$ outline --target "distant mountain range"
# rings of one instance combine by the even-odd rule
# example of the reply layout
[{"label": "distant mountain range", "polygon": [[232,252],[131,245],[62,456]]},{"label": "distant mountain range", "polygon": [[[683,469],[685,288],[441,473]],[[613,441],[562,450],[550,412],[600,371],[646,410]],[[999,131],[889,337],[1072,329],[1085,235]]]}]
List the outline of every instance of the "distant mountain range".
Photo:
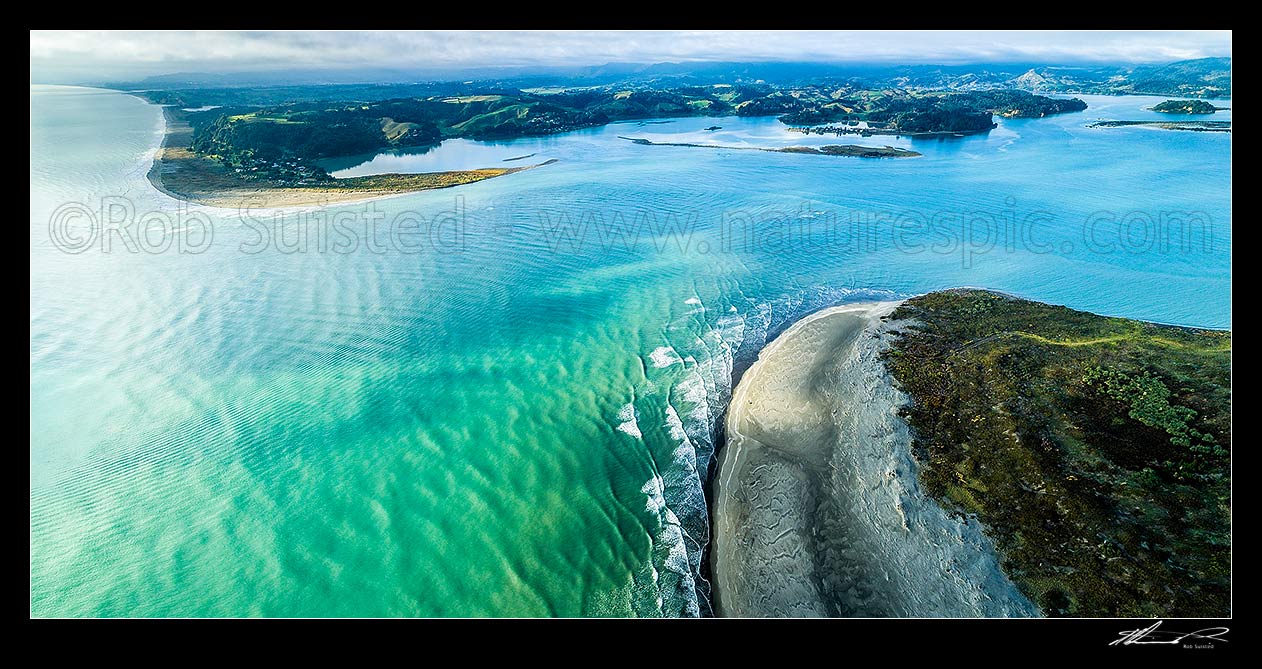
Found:
[{"label": "distant mountain range", "polygon": [[1100,92],[1114,94],[1150,94],[1186,97],[1231,97],[1231,60],[1227,58],[1206,58],[1196,60],[1180,61],[1164,65],[1147,65],[1124,68],[1071,68],[1055,67],[1033,68],[1007,81],[1014,86],[1033,91]]},{"label": "distant mountain range", "polygon": [[1159,95],[1226,98],[1231,96],[1231,59],[1222,57],[1180,61],[1161,65],[1130,65],[1110,64],[1069,66],[1033,63],[998,63],[963,65],[908,65],[768,62],[760,63],[703,62],[640,64],[610,63],[598,66],[485,68],[454,71],[424,71],[389,69],[330,71],[301,70],[229,74],[181,73],[151,77],[138,81],[105,83],[110,88],[131,89],[229,88],[310,85],[380,84],[391,85],[460,81],[508,88],[601,86],[622,83],[667,83],[674,85],[710,83],[755,83],[790,84],[825,80],[873,88],[919,88],[953,90],[982,90],[1016,88],[1038,92],[1065,92],[1115,94],[1145,93]]}]

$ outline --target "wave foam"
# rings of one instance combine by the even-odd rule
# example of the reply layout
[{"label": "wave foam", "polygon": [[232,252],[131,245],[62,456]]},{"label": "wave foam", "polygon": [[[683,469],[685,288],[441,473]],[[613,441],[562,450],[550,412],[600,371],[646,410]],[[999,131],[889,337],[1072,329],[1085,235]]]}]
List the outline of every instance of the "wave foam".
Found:
[{"label": "wave foam", "polygon": [[683,364],[683,360],[673,348],[668,346],[663,346],[657,348],[649,354],[650,359],[656,368],[663,368],[678,364]]},{"label": "wave foam", "polygon": [[633,403],[628,403],[618,412],[617,417],[621,422],[616,428],[625,433],[638,439],[643,436],[638,424],[637,418],[635,412],[635,408]]}]

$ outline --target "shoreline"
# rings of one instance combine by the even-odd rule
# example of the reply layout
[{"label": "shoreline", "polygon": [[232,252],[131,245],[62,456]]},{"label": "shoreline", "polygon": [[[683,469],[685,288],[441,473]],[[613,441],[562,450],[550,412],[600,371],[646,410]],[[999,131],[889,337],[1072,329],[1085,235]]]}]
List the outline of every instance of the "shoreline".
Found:
[{"label": "shoreline", "polygon": [[884,136],[905,137],[916,139],[925,139],[968,136],[988,133],[999,126],[993,123],[991,128],[975,130],[914,131],[902,131],[885,128],[863,128],[835,125],[813,126],[788,126],[789,131],[809,135],[813,134],[822,135],[830,134],[840,137],[844,135],[854,135],[864,137]]},{"label": "shoreline", "polygon": [[1169,130],[1196,132],[1208,132],[1231,133],[1231,121],[1199,120],[1139,120],[1135,121],[1115,120],[1104,120],[1094,122],[1085,126],[1089,128],[1147,127]]},{"label": "shoreline", "polygon": [[169,106],[161,106],[163,125],[162,137],[146,177],[156,190],[177,200],[213,207],[231,209],[259,208],[266,209],[370,201],[422,191],[454,187],[545,166],[557,161],[551,160],[539,164],[514,167],[412,174],[382,174],[343,180],[341,184],[324,183],[307,186],[278,185],[264,181],[252,182],[234,176],[222,165],[211,159],[196,155],[190,149],[192,130],[180,112]]},{"label": "shoreline", "polygon": [[713,483],[713,536],[710,555],[715,615],[740,617],[1033,616],[1040,614],[1001,571],[995,550],[976,520],[952,517],[920,489],[909,430],[897,413],[907,397],[896,390],[880,356],[895,325],[885,320],[903,301],[855,303],[823,309],[799,319],[765,346],[735,387],[723,425],[725,437]]},{"label": "shoreline", "polygon": [[618,138],[626,140],[638,145],[649,146],[664,146],[740,150],[763,151],[769,152],[868,158],[886,158],[919,157],[924,155],[916,151],[888,146],[878,147],[871,147],[859,145],[831,145],[820,147],[797,146],[779,147],[734,146],[671,142],[655,142],[645,138],[634,138],[619,135]]}]

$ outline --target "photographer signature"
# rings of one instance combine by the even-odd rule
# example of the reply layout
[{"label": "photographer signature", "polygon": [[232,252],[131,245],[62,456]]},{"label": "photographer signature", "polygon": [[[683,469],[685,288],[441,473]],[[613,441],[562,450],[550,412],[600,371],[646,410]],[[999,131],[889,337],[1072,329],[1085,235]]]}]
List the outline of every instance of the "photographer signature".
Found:
[{"label": "photographer signature", "polygon": [[1229,628],[1223,627],[1212,627],[1185,633],[1165,631],[1159,629],[1163,621],[1158,621],[1149,627],[1142,629],[1123,631],[1118,639],[1113,641],[1108,645],[1176,645],[1188,640],[1207,640],[1211,642],[1216,641],[1228,641],[1220,636],[1229,632]]}]

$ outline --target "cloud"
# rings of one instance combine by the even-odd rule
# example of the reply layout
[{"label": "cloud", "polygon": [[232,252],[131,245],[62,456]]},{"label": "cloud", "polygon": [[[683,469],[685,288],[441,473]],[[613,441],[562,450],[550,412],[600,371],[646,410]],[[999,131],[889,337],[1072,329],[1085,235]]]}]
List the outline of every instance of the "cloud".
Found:
[{"label": "cloud", "polygon": [[432,73],[474,68],[561,65],[598,65],[610,62],[765,61],[949,63],[1009,61],[1071,62],[1154,62],[1231,54],[1231,31],[523,31],[47,31],[30,32],[31,81],[57,82],[120,79],[181,72],[221,73],[379,69]]}]

